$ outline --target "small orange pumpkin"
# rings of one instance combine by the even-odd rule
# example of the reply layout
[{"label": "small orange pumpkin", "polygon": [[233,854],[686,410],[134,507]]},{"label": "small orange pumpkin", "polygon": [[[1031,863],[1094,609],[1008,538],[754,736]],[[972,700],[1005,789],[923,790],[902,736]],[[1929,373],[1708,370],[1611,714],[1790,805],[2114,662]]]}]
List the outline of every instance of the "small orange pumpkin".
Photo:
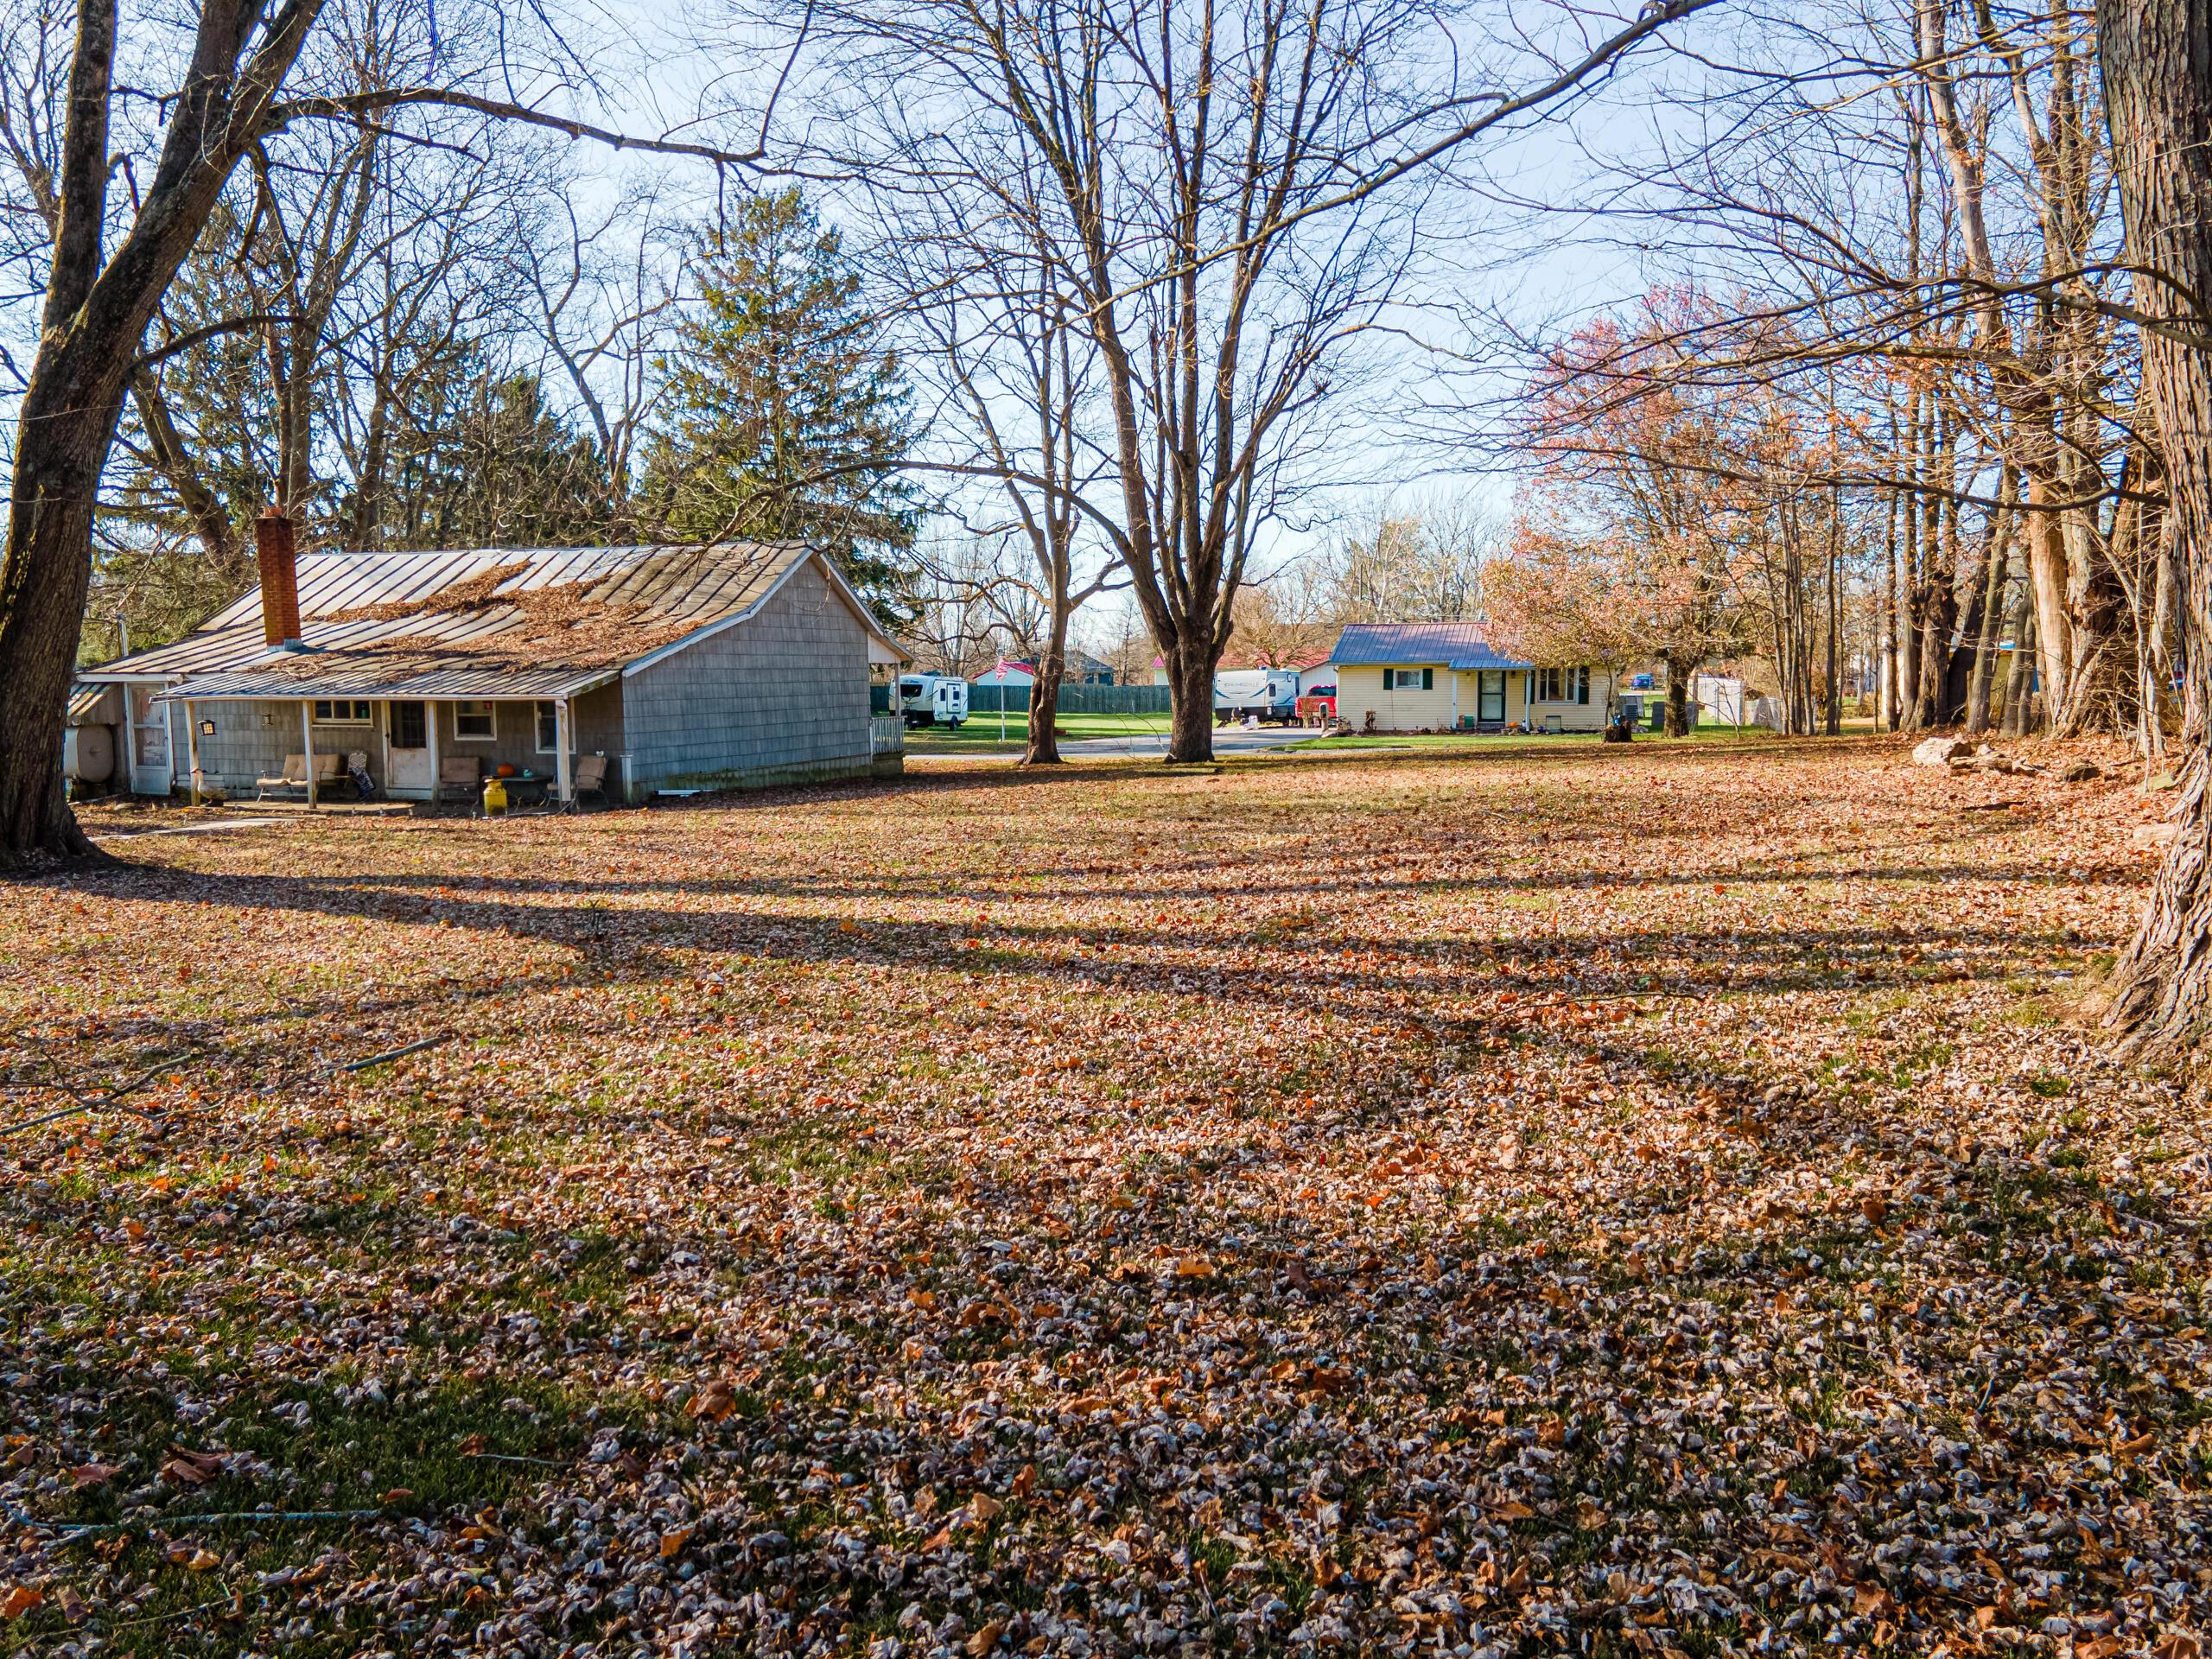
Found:
[{"label": "small orange pumpkin", "polygon": [[508,779],[516,776],[517,767],[512,763],[500,762],[495,768],[495,775],[502,779]]}]

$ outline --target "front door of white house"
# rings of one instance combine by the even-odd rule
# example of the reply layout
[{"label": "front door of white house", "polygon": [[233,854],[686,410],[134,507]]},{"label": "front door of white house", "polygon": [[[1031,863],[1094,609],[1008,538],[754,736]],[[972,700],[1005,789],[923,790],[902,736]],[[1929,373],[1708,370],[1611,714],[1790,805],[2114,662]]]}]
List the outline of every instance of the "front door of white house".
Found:
[{"label": "front door of white house", "polygon": [[418,702],[393,702],[387,706],[388,764],[385,785],[387,791],[416,793],[427,798],[432,791],[434,781],[429,747],[425,703]]},{"label": "front door of white house", "polygon": [[155,702],[156,687],[135,685],[128,687],[130,785],[133,794],[166,796],[170,793],[174,781],[168,728],[168,705]]},{"label": "front door of white house", "polygon": [[1505,676],[1503,671],[1481,671],[1478,675],[1478,721],[1484,724],[1502,724],[1505,717]]}]

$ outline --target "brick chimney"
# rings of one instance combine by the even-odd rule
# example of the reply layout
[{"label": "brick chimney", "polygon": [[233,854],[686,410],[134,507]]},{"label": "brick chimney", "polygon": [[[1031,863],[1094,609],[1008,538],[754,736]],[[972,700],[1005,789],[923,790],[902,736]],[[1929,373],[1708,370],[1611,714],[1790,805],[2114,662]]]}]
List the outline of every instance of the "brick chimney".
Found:
[{"label": "brick chimney", "polygon": [[299,641],[302,632],[298,600],[295,528],[291,521],[276,505],[267,506],[255,522],[261,603],[266,641],[270,647]]}]

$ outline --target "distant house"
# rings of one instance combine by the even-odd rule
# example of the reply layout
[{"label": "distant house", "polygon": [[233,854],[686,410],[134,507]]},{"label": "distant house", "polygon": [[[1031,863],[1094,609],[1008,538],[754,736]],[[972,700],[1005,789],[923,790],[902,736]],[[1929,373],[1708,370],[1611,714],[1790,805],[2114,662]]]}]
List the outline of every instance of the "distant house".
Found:
[{"label": "distant house", "polygon": [[1605,726],[1610,685],[1606,672],[1584,665],[1540,665],[1514,659],[1491,649],[1471,624],[1357,624],[1344,628],[1332,657],[1337,669],[1337,715],[1354,728],[1385,731],[1545,729],[1596,732]]},{"label": "distant house", "polygon": [[1079,647],[1070,646],[1066,652],[1065,679],[1068,683],[1088,685],[1110,686],[1116,683],[1116,671],[1111,664]]},{"label": "distant house", "polygon": [[729,788],[867,775],[898,737],[870,722],[870,668],[903,659],[882,626],[826,556],[797,543],[291,554],[289,535],[263,533],[262,585],[185,638],[78,673],[85,699],[113,690],[130,789],[164,795],[198,769],[203,787],[238,793],[283,771],[289,755],[359,755],[378,791],[395,798],[430,799],[459,772],[486,773],[503,763],[537,773],[566,798],[578,757],[603,756],[607,798],[638,799],[659,788]]},{"label": "distant house", "polygon": [[[1062,684],[1113,685],[1115,677],[1111,665],[1077,647],[1070,646],[1066,651]],[[1033,659],[1000,658],[993,666],[976,676],[971,684],[1028,688],[1035,684],[1038,669]]]}]

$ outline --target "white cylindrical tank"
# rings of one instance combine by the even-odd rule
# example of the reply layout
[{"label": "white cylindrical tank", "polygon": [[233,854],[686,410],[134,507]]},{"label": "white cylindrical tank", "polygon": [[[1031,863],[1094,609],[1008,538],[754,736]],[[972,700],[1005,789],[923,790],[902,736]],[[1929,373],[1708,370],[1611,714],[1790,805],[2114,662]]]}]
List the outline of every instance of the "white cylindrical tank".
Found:
[{"label": "white cylindrical tank", "polygon": [[104,725],[68,727],[65,738],[64,769],[67,779],[84,784],[106,783],[113,775],[115,766],[115,744],[112,728]]}]

